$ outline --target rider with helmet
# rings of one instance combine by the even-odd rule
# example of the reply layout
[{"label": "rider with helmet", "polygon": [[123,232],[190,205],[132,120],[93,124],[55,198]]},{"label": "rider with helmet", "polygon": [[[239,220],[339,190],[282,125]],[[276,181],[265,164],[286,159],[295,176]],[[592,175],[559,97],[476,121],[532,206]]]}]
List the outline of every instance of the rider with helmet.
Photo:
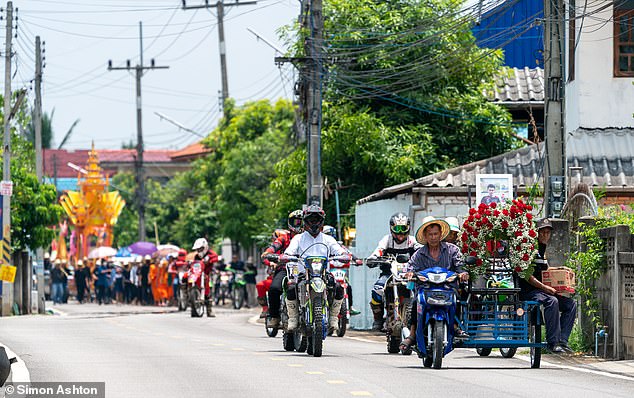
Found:
[{"label": "rider with helmet", "polygon": [[[401,212],[392,215],[389,221],[390,234],[384,236],[379,242],[377,247],[368,259],[371,259],[387,255],[407,254],[411,257],[422,245],[417,242],[415,236],[409,235],[410,227],[410,218],[405,214]],[[383,328],[384,320],[384,307],[383,303],[384,287],[387,280],[391,273],[391,268],[388,264],[380,266],[381,273],[374,285],[370,304],[374,315],[373,330],[379,331]]]},{"label": "rider with helmet", "polygon": [[[351,315],[357,315],[361,313],[354,308],[353,303],[352,288],[348,277],[346,276],[348,300],[350,308],[349,310]],[[322,232],[327,235],[332,236],[336,241],[337,237],[337,232],[334,226],[327,225],[323,225]],[[350,262],[343,263],[338,261],[334,261],[330,263],[330,268],[350,268]],[[339,244],[347,250],[347,248],[342,245],[341,241],[338,241]]]},{"label": "rider with helmet", "polygon": [[[303,220],[304,232],[293,237],[288,247],[283,254],[287,255],[300,257],[313,256],[339,256],[349,254],[349,252],[344,248],[331,236],[322,233],[325,219],[325,212],[317,205],[308,205],[303,212]],[[329,327],[332,331],[338,329],[338,316],[340,312],[344,296],[344,291],[340,284],[336,283],[330,273],[327,282],[328,286],[334,290],[334,299],[330,308]],[[293,331],[298,327],[299,317],[299,312],[297,294],[297,289],[294,283],[289,283],[286,300],[289,320],[288,321],[288,330]]]},{"label": "rider with helmet", "polygon": [[[267,311],[271,317],[270,325],[278,328],[280,320],[280,297],[282,290],[282,285],[283,281],[286,276],[286,269],[284,265],[277,265],[273,271],[273,275],[264,280],[257,283],[256,288],[258,292],[258,302],[262,307],[262,311],[260,318],[266,317]],[[303,219],[301,210],[295,210],[290,213],[287,220],[288,230],[276,230],[273,235],[273,241],[269,247],[262,253],[262,259],[268,254],[282,254],[289,245],[292,238],[296,235],[302,232]],[[270,302],[267,304],[266,293],[271,289]],[[265,265],[270,265],[269,261],[264,259]]]},{"label": "rider with helmet", "polygon": [[[204,238],[198,238],[195,242],[192,248],[196,253],[195,258],[201,261],[204,274],[207,276],[207,280],[210,280],[213,270],[213,266],[218,260],[218,255],[213,250],[209,248],[208,241]],[[211,295],[211,291],[209,283],[205,283],[205,303],[208,317],[215,317],[213,310],[213,301]]]}]

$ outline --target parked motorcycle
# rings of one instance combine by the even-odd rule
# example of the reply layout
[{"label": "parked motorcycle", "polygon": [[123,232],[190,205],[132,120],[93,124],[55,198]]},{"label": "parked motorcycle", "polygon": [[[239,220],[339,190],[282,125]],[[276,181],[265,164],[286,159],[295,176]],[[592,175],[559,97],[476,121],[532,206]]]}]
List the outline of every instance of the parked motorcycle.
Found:
[{"label": "parked motorcycle", "polygon": [[[385,266],[390,267],[391,273],[385,283],[383,290],[383,304],[386,314],[385,331],[386,329],[387,349],[388,353],[398,353],[400,344],[409,334],[407,316],[410,312],[412,292],[407,287],[408,282],[405,278],[406,271],[406,267],[409,257],[407,254],[400,254],[396,256],[392,255],[366,260],[366,265],[372,268],[379,266]],[[404,355],[410,355],[412,352],[411,348],[400,352]]]},{"label": "parked motorcycle", "polygon": [[438,369],[442,366],[442,358],[453,350],[454,328],[453,328],[456,310],[456,289],[451,285],[459,276],[454,272],[441,267],[434,267],[417,272],[416,296],[417,314],[416,347],[419,357],[423,359],[423,366]]},{"label": "parked motorcycle", "polygon": [[191,307],[191,317],[202,317],[205,309],[204,295],[205,291],[205,283],[209,283],[203,269],[203,265],[201,261],[196,261],[192,263],[188,272],[187,285],[187,289],[189,297],[189,304]]}]

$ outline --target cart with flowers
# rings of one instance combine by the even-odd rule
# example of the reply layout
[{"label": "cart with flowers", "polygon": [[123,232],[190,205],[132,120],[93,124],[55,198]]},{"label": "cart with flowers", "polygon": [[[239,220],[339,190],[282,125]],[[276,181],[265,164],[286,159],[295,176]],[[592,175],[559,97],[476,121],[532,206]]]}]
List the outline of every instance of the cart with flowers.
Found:
[{"label": "cart with flowers", "polygon": [[[533,271],[533,260],[537,252],[535,241],[537,234],[533,226],[532,207],[520,199],[504,203],[481,204],[476,208],[470,209],[469,214],[463,225],[463,231],[460,237],[461,251],[467,259],[466,267],[470,275],[470,281],[460,303],[459,325],[471,336],[460,345],[467,348],[476,348],[479,354],[483,356],[490,355],[492,348],[499,348],[504,357],[513,357],[518,347],[530,347],[531,368],[540,368],[541,350],[546,344],[542,343],[541,328],[543,321],[539,303],[520,300],[517,278],[529,278]],[[473,283],[474,279],[483,283]]]}]

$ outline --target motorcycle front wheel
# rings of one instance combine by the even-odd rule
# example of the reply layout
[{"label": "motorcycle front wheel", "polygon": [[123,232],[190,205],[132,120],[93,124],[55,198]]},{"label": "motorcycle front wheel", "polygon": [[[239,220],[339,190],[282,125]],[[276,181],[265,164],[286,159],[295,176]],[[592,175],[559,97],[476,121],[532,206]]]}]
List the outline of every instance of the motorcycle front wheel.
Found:
[{"label": "motorcycle front wheel", "polygon": [[310,337],[311,341],[309,347],[312,348],[312,355],[315,357],[319,357],[322,355],[323,343],[323,298],[318,296],[313,299],[312,307],[313,309],[313,332]]},{"label": "motorcycle front wheel", "polygon": [[434,369],[440,369],[442,365],[443,354],[444,350],[443,340],[445,333],[445,326],[444,322],[437,321],[434,326],[434,333],[432,337],[433,341],[432,352],[432,365]]},{"label": "motorcycle front wheel", "polygon": [[347,305],[345,301],[344,302],[341,308],[338,321],[338,327],[337,336],[340,337],[344,337],[344,336],[346,332],[348,322],[347,315]]},{"label": "motorcycle front wheel", "polygon": [[194,289],[191,293],[190,297],[191,313],[191,317],[202,317],[204,312],[204,304],[200,297],[201,293],[197,290],[199,289]]},{"label": "motorcycle front wheel", "polygon": [[178,293],[178,310],[181,311],[185,311],[187,308],[187,295],[185,290],[179,288]]},{"label": "motorcycle front wheel", "polygon": [[270,326],[270,318],[267,314],[267,316],[265,319],[265,325],[267,336],[273,338],[277,336],[278,332],[278,328]]},{"label": "motorcycle front wheel", "polygon": [[241,287],[235,287],[234,285],[234,288],[232,296],[233,305],[234,309],[238,310],[241,309],[244,304],[244,289]]}]

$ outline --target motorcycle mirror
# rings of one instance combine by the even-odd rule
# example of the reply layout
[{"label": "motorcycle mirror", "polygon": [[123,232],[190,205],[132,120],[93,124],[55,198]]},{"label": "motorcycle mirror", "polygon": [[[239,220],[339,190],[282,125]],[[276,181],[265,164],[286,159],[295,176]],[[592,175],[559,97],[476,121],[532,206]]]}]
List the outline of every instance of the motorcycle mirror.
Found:
[{"label": "motorcycle mirror", "polygon": [[408,262],[410,257],[409,256],[408,254],[398,254],[396,258],[396,261],[399,263],[406,263]]},{"label": "motorcycle mirror", "polygon": [[467,256],[465,260],[465,263],[468,265],[475,265],[477,260],[477,258],[473,256]]}]

